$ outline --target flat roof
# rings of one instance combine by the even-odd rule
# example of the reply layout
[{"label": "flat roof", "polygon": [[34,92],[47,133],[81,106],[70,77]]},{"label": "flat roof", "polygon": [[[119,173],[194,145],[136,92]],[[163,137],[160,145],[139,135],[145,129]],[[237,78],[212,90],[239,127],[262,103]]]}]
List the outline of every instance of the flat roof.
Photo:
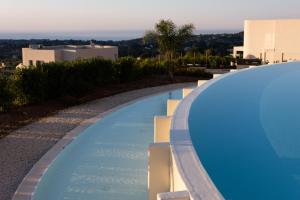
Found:
[{"label": "flat roof", "polygon": [[117,46],[110,46],[94,45],[63,45],[51,46],[35,45],[29,45],[29,49],[46,50],[69,50],[86,49],[96,49],[113,48],[117,48]]}]

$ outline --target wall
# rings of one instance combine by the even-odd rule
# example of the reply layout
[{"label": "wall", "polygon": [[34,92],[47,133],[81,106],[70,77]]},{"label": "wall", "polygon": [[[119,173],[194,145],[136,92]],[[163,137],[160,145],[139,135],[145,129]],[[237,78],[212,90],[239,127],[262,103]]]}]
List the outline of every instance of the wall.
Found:
[{"label": "wall", "polygon": [[52,50],[50,46],[49,49],[39,49],[25,48],[22,49],[23,61],[23,65],[25,66],[29,66],[29,60],[33,60],[33,65],[36,65],[36,61],[42,61],[46,63],[51,62],[68,61],[72,61],[77,59],[81,59],[98,58],[110,59],[114,61],[118,58],[118,47],[114,47],[106,46],[100,48],[94,47],[96,48],[85,48],[63,49],[58,49],[60,48],[54,46]]},{"label": "wall", "polygon": [[157,144],[152,144],[149,146],[148,153],[148,200],[156,200],[157,198],[157,194],[162,193],[169,192],[170,190],[170,147],[169,143],[155,143]]},{"label": "wall", "polygon": [[252,55],[264,61],[269,61],[270,63],[281,62],[282,60],[282,55],[284,52],[284,60],[293,60],[295,59],[300,60],[300,20],[246,20],[244,30],[244,57],[245,59],[248,55]]},{"label": "wall", "polygon": [[62,52],[62,60],[65,61],[72,61],[76,59],[76,51],[74,50],[64,50],[60,51]]},{"label": "wall", "polygon": [[118,57],[118,48],[116,47],[109,47],[105,48],[105,47],[103,48],[99,48],[81,49],[77,49],[76,52],[76,59],[91,58],[100,57],[106,59],[116,60]]},{"label": "wall", "polygon": [[244,47],[242,46],[235,46],[233,49],[233,57],[236,58],[241,55],[238,54],[240,53],[238,52],[243,52],[244,51]]},{"label": "wall", "polygon": [[287,20],[285,21],[277,22],[276,29],[276,35],[275,39],[276,41],[275,43],[276,55],[275,55],[278,60],[281,60],[282,54],[283,52],[284,54],[284,59],[288,60],[292,60],[295,59],[300,60],[300,20]]},{"label": "wall", "polygon": [[23,65],[28,66],[29,66],[29,60],[31,60],[33,61],[33,65],[36,65],[36,61],[52,62],[56,60],[55,58],[60,56],[55,54],[57,53],[53,50],[43,50],[27,48],[23,48],[22,51],[23,61]]}]

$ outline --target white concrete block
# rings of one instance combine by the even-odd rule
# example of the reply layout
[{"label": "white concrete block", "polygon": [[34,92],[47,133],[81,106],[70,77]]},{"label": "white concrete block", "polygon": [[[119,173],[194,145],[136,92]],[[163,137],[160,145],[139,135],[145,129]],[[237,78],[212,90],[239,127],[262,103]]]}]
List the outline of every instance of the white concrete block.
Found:
[{"label": "white concrete block", "polygon": [[183,99],[189,95],[193,90],[193,88],[183,88]]},{"label": "white concrete block", "polygon": [[172,100],[174,99],[170,100],[170,98],[167,102],[167,116],[173,116],[173,115],[175,112],[178,105],[180,104],[181,100]]},{"label": "white concrete block", "polygon": [[221,74],[213,74],[213,79],[217,78],[223,75]]},{"label": "white concrete block", "polygon": [[183,191],[187,190],[187,188],[178,170],[178,166],[176,165],[175,158],[174,159],[172,152],[171,155],[171,174],[170,179],[171,177],[171,182],[170,191],[172,192],[179,191]]},{"label": "white concrete block", "polygon": [[157,143],[149,146],[148,153],[148,200],[156,200],[157,198],[157,194],[162,193],[169,192],[170,190],[170,144],[168,143]]},{"label": "white concrete block", "polygon": [[154,119],[154,143],[170,142],[170,130],[172,119],[172,117],[164,116],[155,116]]},{"label": "white concrete block", "polygon": [[177,192],[171,192],[165,193],[161,193],[157,195],[157,200],[190,200],[190,195],[188,191],[179,191]]},{"label": "white concrete block", "polygon": [[208,81],[206,80],[198,80],[198,87],[200,87],[206,83]]}]

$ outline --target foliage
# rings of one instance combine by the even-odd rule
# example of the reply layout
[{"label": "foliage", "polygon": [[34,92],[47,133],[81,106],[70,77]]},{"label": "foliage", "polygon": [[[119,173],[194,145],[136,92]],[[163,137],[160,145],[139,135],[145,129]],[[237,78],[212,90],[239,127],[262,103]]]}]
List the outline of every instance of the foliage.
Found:
[{"label": "foliage", "polygon": [[7,78],[0,76],[0,112],[2,112],[8,110],[12,105],[13,95],[10,90],[9,87],[9,80]]},{"label": "foliage", "polygon": [[185,66],[189,64],[203,67],[212,68],[231,68],[230,63],[232,60],[232,58],[230,57],[225,57],[208,54],[204,54],[197,52],[189,52],[184,56],[182,57],[177,59],[176,62],[177,65]]},{"label": "foliage", "polygon": [[13,87],[14,94],[16,98],[15,100],[17,104],[21,104],[32,103],[38,102],[45,98],[44,90],[45,82],[45,77],[44,75],[39,69],[35,68],[29,68],[27,69],[22,69],[16,70],[16,71],[13,76],[12,89]]},{"label": "foliage", "polygon": [[139,70],[135,59],[131,57],[122,57],[124,58],[120,58],[115,64],[115,66],[117,73],[119,81],[122,83],[134,80],[138,77],[139,73]]},{"label": "foliage", "polygon": [[172,79],[173,76],[173,66],[174,68],[173,62],[173,58],[174,58],[176,53],[188,39],[192,38],[195,28],[193,24],[187,24],[180,27],[176,26],[173,21],[169,20],[160,20],[155,26],[155,30],[146,32],[145,36],[144,37],[145,42],[152,41],[156,41],[158,44],[161,53],[165,56],[165,60],[167,61],[167,66],[169,74]]},{"label": "foliage", "polygon": [[[11,78],[6,78],[0,77],[0,112],[8,109],[12,106],[17,106],[32,103],[37,103],[53,99],[62,98],[76,99],[76,98],[87,94],[96,88],[116,83],[126,83],[146,76],[166,74],[168,65],[165,61],[161,62],[159,59],[137,59],[130,57],[123,57],[114,62],[109,60],[99,59],[79,60],[71,62],[45,63],[37,67],[33,67],[21,69],[17,69],[14,73]],[[209,74],[200,69],[183,68],[179,68],[175,72],[176,75],[183,76],[194,76],[205,79],[210,78]]]},{"label": "foliage", "polygon": [[207,72],[202,68],[196,67],[180,67],[176,68],[176,69],[174,74],[177,75],[184,76],[197,77],[201,77],[203,79],[209,79],[213,78],[213,75],[211,73]]},{"label": "foliage", "polygon": [[143,59],[138,61],[138,64],[143,75],[147,76],[148,75],[161,74],[165,74],[167,73],[166,66],[165,68],[166,64],[163,62],[158,61],[160,60],[152,59]]}]

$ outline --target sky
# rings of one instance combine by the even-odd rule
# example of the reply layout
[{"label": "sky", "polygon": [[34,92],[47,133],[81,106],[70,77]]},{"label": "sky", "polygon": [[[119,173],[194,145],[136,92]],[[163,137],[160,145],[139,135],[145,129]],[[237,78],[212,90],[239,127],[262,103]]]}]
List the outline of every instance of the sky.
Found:
[{"label": "sky", "polygon": [[289,18],[300,18],[300,0],[195,0],[0,0],[0,32],[45,32],[49,31],[53,32],[58,31],[100,31],[123,30],[145,30],[152,29],[155,23],[160,19],[171,19],[177,24],[193,23],[198,30],[243,30],[243,21],[246,19],[266,19]]}]

